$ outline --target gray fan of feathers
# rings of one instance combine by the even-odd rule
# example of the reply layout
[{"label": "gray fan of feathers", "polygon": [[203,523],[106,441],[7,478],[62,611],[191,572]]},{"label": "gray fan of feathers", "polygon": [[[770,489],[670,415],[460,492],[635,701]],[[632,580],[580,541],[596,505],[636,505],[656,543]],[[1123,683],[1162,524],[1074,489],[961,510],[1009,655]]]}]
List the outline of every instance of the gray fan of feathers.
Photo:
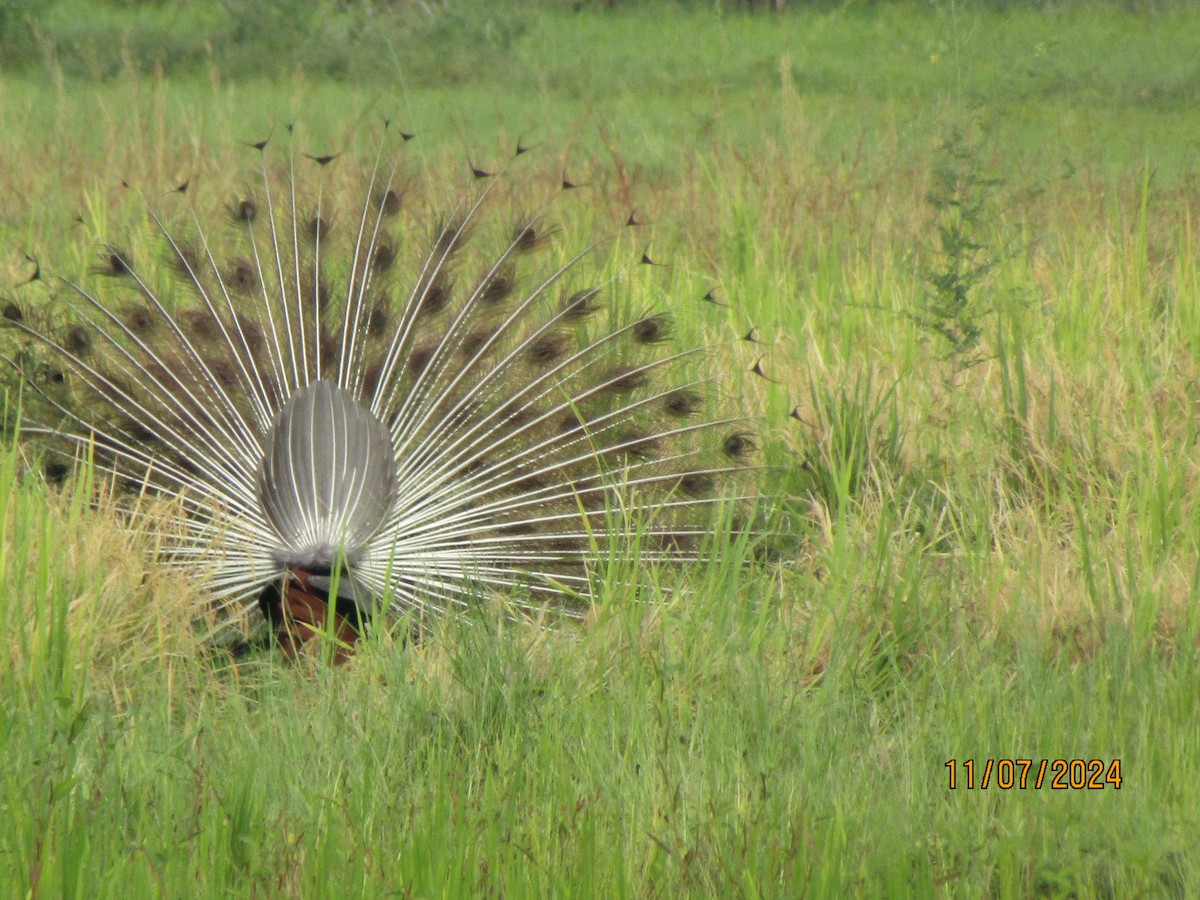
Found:
[{"label": "gray fan of feathers", "polygon": [[[517,607],[581,612],[590,600],[589,561],[616,555],[651,561],[695,560],[718,503],[745,501],[754,491],[757,440],[741,415],[722,415],[703,349],[674,347],[673,318],[665,312],[624,315],[608,284],[581,282],[581,261],[595,246],[561,257],[545,211],[514,218],[494,211],[504,177],[476,171],[472,189],[431,218],[409,208],[413,182],[382,152],[363,168],[354,203],[329,178],[349,161],[284,152],[277,166],[261,142],[261,173],[216,224],[195,212],[184,228],[150,214],[170,267],[142,265],[118,246],[107,245],[96,284],[34,277],[50,291],[47,316],[30,315],[37,286],[4,313],[13,334],[8,359],[25,381],[26,432],[45,446],[58,473],[79,455],[93,453],[96,467],[127,486],[175,499],[181,512],[162,535],[164,561],[195,572],[223,623],[234,624],[259,608],[279,630],[298,599],[336,608],[353,639],[374,609],[442,613],[496,594]],[[192,210],[190,195],[172,201]]]}]

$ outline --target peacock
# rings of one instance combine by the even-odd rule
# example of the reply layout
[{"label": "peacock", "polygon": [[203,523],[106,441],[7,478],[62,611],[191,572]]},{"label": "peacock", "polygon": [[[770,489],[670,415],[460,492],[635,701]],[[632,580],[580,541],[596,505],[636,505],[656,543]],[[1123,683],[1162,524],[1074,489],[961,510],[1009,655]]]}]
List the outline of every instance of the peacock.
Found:
[{"label": "peacock", "polygon": [[358,167],[343,156],[302,153],[290,127],[284,152],[267,140],[251,142],[254,175],[218,215],[198,212],[186,182],[175,189],[187,220],[180,225],[151,209],[148,222],[166,264],[106,241],[91,280],[43,276],[40,265],[3,315],[9,332],[4,357],[23,382],[24,435],[45,447],[45,472],[60,478],[84,456],[128,495],[166,497],[176,511],[158,537],[162,561],[197,577],[210,604],[202,611],[217,631],[258,619],[289,657],[312,651],[318,634],[333,635],[341,662],[378,615],[444,615],[496,596],[515,612],[582,615],[594,598],[595,566],[604,559],[687,563],[701,555],[715,510],[753,498],[758,440],[746,415],[721,413],[722,398],[707,347],[677,347],[675,320],[669,310],[642,309],[624,277],[583,264],[603,240],[563,252],[549,215],[559,196],[578,187],[566,177],[538,204],[514,188],[507,174],[469,166],[468,189],[434,205],[402,160],[410,135],[380,144]]}]

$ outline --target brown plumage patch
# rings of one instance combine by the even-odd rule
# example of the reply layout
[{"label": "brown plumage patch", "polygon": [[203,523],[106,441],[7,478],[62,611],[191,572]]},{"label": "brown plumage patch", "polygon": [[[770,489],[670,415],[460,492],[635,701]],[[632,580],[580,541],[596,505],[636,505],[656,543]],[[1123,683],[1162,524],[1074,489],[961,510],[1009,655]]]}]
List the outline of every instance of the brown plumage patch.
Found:
[{"label": "brown plumage patch", "polygon": [[469,359],[473,357],[480,352],[485,345],[493,336],[491,332],[485,331],[474,331],[465,335],[460,346],[460,351],[463,356]]},{"label": "brown plumage patch", "polygon": [[63,484],[71,471],[69,466],[61,460],[47,460],[43,465],[42,469],[45,480],[50,484],[58,486]]},{"label": "brown plumage patch", "polygon": [[149,310],[143,307],[133,307],[124,314],[124,322],[131,332],[141,337],[148,336],[156,331],[158,323],[158,317]]},{"label": "brown plumage patch", "polygon": [[642,344],[656,344],[669,339],[672,325],[672,319],[666,314],[658,314],[641,319],[632,326],[632,332],[636,341]]},{"label": "brown plumage patch", "polygon": [[184,333],[190,338],[197,338],[207,341],[217,339],[221,333],[219,323],[208,310],[200,309],[188,309],[178,313],[176,318]]},{"label": "brown plumage patch", "polygon": [[512,486],[518,493],[524,494],[544,490],[549,484],[548,477],[544,474],[531,473],[527,475],[523,475],[516,480]]},{"label": "brown plumage patch", "polygon": [[372,362],[364,369],[362,377],[363,393],[366,396],[373,396],[379,385],[382,374],[384,363],[381,358]]},{"label": "brown plumage patch", "polygon": [[318,344],[320,354],[322,370],[327,371],[337,370],[341,355],[342,343],[341,339],[323,328]]},{"label": "brown plumage patch", "polygon": [[366,330],[369,337],[382,337],[388,330],[391,323],[391,313],[390,304],[384,297],[378,297],[369,307]]},{"label": "brown plumage patch", "polygon": [[150,362],[145,367],[145,373],[155,384],[160,390],[155,393],[174,395],[178,399],[182,399],[184,395],[183,386],[176,374],[177,369],[165,365],[159,362]]},{"label": "brown plumage patch", "polygon": [[195,285],[198,281],[204,259],[202,252],[192,244],[186,243],[178,243],[174,245],[171,257],[171,265],[174,270],[191,284]]},{"label": "brown plumage patch", "polygon": [[703,398],[698,392],[688,389],[678,389],[667,393],[663,400],[663,408],[670,416],[685,417],[695,414],[703,404]]},{"label": "brown plumage patch", "polygon": [[661,448],[661,442],[642,433],[627,431],[618,436],[614,452],[627,459],[645,461],[655,458],[659,455]]},{"label": "brown plumage patch", "polygon": [[559,360],[564,354],[568,346],[568,340],[566,335],[556,332],[550,332],[541,335],[531,341],[526,350],[526,356],[531,363],[538,366],[544,366]]},{"label": "brown plumage patch", "polygon": [[239,383],[239,371],[230,359],[222,357],[223,358],[213,358],[206,360],[206,364],[215,382],[221,387],[227,390],[232,388]]},{"label": "brown plumage patch", "polygon": [[715,486],[715,479],[711,474],[702,472],[693,472],[682,477],[678,483],[679,489],[686,495],[693,498],[703,498],[710,494]]},{"label": "brown plumage patch", "polygon": [[260,285],[257,268],[247,259],[237,259],[229,266],[225,279],[226,284],[236,293],[244,295],[256,292]]},{"label": "brown plumage patch", "polygon": [[472,476],[477,474],[483,470],[487,464],[484,459],[474,456],[464,462],[459,468],[459,472],[464,476]]},{"label": "brown plumage patch", "polygon": [[513,292],[515,286],[512,271],[507,268],[502,268],[488,275],[479,286],[478,291],[480,302],[486,305],[495,305],[509,298]]},{"label": "brown plumage patch", "polygon": [[132,270],[129,253],[113,248],[105,252],[100,261],[93,269],[93,273],[108,277],[122,277],[132,275]]},{"label": "brown plumage patch", "polygon": [[79,356],[89,350],[92,342],[89,330],[79,324],[67,330],[63,340],[63,347],[71,354]]},{"label": "brown plumage patch", "polygon": [[630,393],[643,387],[649,382],[647,371],[638,370],[633,367],[622,365],[608,370],[603,377],[604,386],[601,392],[620,394]]},{"label": "brown plumage patch", "polygon": [[306,232],[311,241],[316,242],[325,241],[329,236],[331,229],[331,224],[328,219],[317,214],[308,220]]},{"label": "brown plumage patch", "polygon": [[424,372],[432,360],[437,346],[436,344],[428,344],[413,348],[409,355],[406,364],[409,373],[415,377]]},{"label": "brown plumage patch", "polygon": [[232,203],[229,208],[230,216],[235,222],[250,223],[254,221],[258,213],[258,208],[257,203],[253,197],[247,196]]},{"label": "brown plumage patch", "polygon": [[144,445],[150,444],[156,442],[156,434],[140,422],[130,421],[124,424],[122,429],[126,435],[136,443]]},{"label": "brown plumage patch", "polygon": [[532,523],[525,521],[518,521],[503,526],[497,529],[497,533],[503,536],[520,537],[536,535],[536,528]]},{"label": "brown plumage patch", "polygon": [[313,280],[310,276],[301,286],[302,295],[306,304],[318,303],[322,308],[326,308],[331,304],[332,291],[327,282],[322,278],[318,278],[314,284]]},{"label": "brown plumage patch", "polygon": [[281,591],[278,586],[272,586],[264,591],[259,601],[264,615],[273,628],[276,641],[284,655],[290,659],[320,655],[321,635],[331,632],[335,642],[331,660],[334,665],[343,665],[352,658],[355,646],[361,637],[359,625],[336,608],[331,611],[327,596],[311,587],[308,581],[309,573],[298,570],[288,572]]},{"label": "brown plumage patch", "polygon": [[381,239],[375,246],[372,255],[372,267],[378,273],[389,271],[394,265],[398,256],[396,248],[389,240]]},{"label": "brown plumage patch", "polygon": [[432,252],[434,262],[445,264],[441,261],[450,259],[460,251],[468,238],[467,230],[462,221],[448,221],[436,230]]},{"label": "brown plumage patch", "polygon": [[381,192],[377,195],[376,201],[383,215],[388,216],[393,216],[399,213],[403,204],[403,195],[397,188],[390,188],[385,191]]},{"label": "brown plumage patch", "polygon": [[576,291],[564,299],[562,317],[564,321],[571,322],[580,321],[590,316],[599,309],[599,305],[596,301],[598,290],[593,288]]},{"label": "brown plumage patch", "polygon": [[278,379],[270,373],[260,376],[263,383],[263,387],[267,402],[273,408],[277,408],[282,405],[283,400],[283,396]]},{"label": "brown plumage patch", "polygon": [[521,253],[531,253],[544,248],[550,244],[555,233],[555,229],[532,223],[518,225],[513,231],[512,241],[514,249]]},{"label": "brown plumage patch", "polygon": [[564,414],[557,421],[555,426],[557,434],[567,437],[577,438],[585,434],[588,426],[586,419],[581,420],[580,415],[573,411]]},{"label": "brown plumage patch", "polygon": [[522,400],[514,400],[496,410],[495,419],[504,424],[509,430],[516,430],[524,427],[534,421],[540,414],[536,408],[528,405]]},{"label": "brown plumage patch", "polygon": [[722,452],[731,459],[740,459],[757,449],[753,434],[749,432],[736,432],[727,436],[722,443]]},{"label": "brown plumage patch", "polygon": [[236,317],[236,323],[251,354],[257,355],[264,346],[264,332],[259,323],[246,315],[238,313]]},{"label": "brown plumage patch", "polygon": [[130,389],[128,383],[119,377],[110,377],[98,383],[97,388],[99,394],[111,405],[119,406],[125,403],[130,395]]},{"label": "brown plumage patch", "polygon": [[449,304],[453,288],[453,280],[442,271],[433,280],[428,286],[420,300],[419,314],[423,316],[435,315],[442,310]]}]

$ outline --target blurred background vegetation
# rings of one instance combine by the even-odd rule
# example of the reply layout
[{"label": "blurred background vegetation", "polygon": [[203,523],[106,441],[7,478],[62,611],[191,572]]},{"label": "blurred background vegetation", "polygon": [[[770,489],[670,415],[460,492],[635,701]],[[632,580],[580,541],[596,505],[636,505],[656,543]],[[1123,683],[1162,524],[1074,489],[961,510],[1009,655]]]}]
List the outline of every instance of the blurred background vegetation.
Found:
[{"label": "blurred background vegetation", "polygon": [[[72,77],[108,78],[128,69],[177,75],[217,68],[227,77],[279,76],[301,71],[310,75],[380,82],[402,73],[416,83],[472,78],[515,57],[552,56],[557,48],[538,44],[544,18],[578,17],[585,29],[598,17],[643,18],[648,37],[670,41],[673,35],[661,28],[662,16],[682,12],[720,17],[754,15],[783,24],[816,13],[875,18],[888,9],[946,17],[960,12],[1035,10],[1047,16],[1047,39],[1052,39],[1054,18],[1084,7],[1101,18],[1116,12],[1167,13],[1190,6],[1183,0],[976,0],[888,3],[881,0],[663,0],[540,0],[536,2],[469,0],[165,0],[0,0],[0,66],[9,71],[37,72],[48,63]],[[1185,99],[1196,99],[1200,78],[1192,78]],[[506,74],[519,78],[529,73],[528,66],[516,66]],[[579,57],[561,53],[560,60],[570,67]],[[1090,83],[1092,90],[1104,90],[1108,79]],[[1097,73],[1108,60],[1096,59]]]}]

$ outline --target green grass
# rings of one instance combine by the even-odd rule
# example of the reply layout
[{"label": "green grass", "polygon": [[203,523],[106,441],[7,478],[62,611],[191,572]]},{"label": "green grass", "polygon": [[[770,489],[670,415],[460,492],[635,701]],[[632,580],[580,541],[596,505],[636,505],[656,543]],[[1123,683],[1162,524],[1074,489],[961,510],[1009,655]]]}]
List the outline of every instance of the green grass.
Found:
[{"label": "green grass", "polygon": [[[95,238],[138,231],[146,202],[169,211],[180,180],[200,209],[215,210],[255,158],[240,144],[299,121],[306,148],[370,155],[384,116],[420,134],[406,149],[444,185],[461,182],[467,159],[498,164],[522,134],[540,144],[529,177],[554,180],[564,168],[590,192],[566,222],[568,238],[610,228],[636,206],[648,223],[614,252],[638,254],[645,238],[671,267],[630,282],[630,304],[667,304],[685,333],[715,342],[732,401],[758,411],[784,539],[750,549],[718,532],[711,561],[691,571],[659,570],[632,594],[611,571],[589,621],[550,632],[480,614],[444,624],[416,648],[382,635],[346,670],[286,665],[268,653],[236,667],[201,647],[188,624],[198,593],[148,560],[149,538],[120,533],[110,502],[90,509],[88,483],[60,493],[23,474],[25,447],[0,453],[1,757],[0,885],[9,896],[543,896],[1191,896],[1200,891],[1197,697],[1200,573],[1197,423],[1200,273],[1195,122],[1200,15],[1184,4],[1135,13],[1101,3],[991,12],[973,4],[796,9],[784,16],[742,16],[664,5],[612,10],[525,6],[505,14],[454,2],[440,18],[413,11],[360,41],[332,16],[305,72],[262,34],[234,41],[221,14],[173,4],[51,7],[36,20],[39,51],[0,76],[1,157],[0,278],[4,298],[32,304],[25,251],[57,271],[78,274],[91,263]],[[948,789],[948,759],[1121,759],[1120,790],[985,789]],[[771,383],[747,373],[760,351]],[[727,309],[698,302],[713,285]],[[754,325],[764,344],[738,341]]]}]

